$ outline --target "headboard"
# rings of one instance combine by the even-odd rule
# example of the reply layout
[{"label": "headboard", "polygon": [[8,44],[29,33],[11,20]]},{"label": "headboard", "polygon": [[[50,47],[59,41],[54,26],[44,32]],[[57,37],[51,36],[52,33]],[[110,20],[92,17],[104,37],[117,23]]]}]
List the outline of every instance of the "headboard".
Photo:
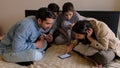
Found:
[{"label": "headboard", "polygon": [[[115,34],[117,37],[117,31],[118,27],[119,17],[120,12],[118,11],[78,11],[77,12],[81,14],[79,15],[82,15],[86,17],[92,17],[102,21],[106,23]],[[38,10],[25,10],[25,17],[32,15],[35,15],[37,11]]]}]

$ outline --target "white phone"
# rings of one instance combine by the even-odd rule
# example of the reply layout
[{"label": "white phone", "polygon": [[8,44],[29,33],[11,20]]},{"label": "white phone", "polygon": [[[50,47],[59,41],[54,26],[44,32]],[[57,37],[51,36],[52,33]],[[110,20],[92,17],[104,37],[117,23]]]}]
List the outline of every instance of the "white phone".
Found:
[{"label": "white phone", "polygon": [[70,54],[63,54],[59,56],[58,57],[62,59],[63,59],[67,58],[71,56]]}]

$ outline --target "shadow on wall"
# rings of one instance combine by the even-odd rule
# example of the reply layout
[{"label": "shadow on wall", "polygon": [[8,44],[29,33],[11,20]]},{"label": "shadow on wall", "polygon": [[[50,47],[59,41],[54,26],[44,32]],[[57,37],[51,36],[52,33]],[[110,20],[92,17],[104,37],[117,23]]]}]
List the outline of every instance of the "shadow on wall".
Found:
[{"label": "shadow on wall", "polygon": [[[120,1],[120,0],[115,0],[114,7],[115,12],[116,11],[120,11],[120,3],[119,5]],[[119,14],[119,18],[118,29],[117,36],[120,40],[120,16]]]},{"label": "shadow on wall", "polygon": [[115,0],[114,7],[115,12],[116,11],[120,11],[120,0]]}]

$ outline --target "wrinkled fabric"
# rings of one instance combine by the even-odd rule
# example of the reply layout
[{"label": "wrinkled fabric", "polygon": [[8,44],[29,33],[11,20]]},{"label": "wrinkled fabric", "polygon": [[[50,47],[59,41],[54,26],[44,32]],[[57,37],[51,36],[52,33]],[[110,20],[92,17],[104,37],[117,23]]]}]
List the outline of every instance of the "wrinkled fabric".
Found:
[{"label": "wrinkled fabric", "polygon": [[[46,49],[47,43],[44,44],[44,48],[41,50],[37,49],[35,43],[37,39],[41,34],[46,33],[50,30],[49,29],[47,30],[42,29],[44,28],[38,27],[37,18],[36,20],[35,16],[29,16],[22,20],[17,23],[10,28],[10,30],[9,30],[1,41],[0,46],[0,51],[3,55],[4,60],[12,62],[30,61],[39,60],[40,60],[40,56],[41,57],[43,56],[41,52],[44,51],[45,47]],[[31,53],[31,57],[30,55]],[[39,59],[38,58],[39,56]]]}]

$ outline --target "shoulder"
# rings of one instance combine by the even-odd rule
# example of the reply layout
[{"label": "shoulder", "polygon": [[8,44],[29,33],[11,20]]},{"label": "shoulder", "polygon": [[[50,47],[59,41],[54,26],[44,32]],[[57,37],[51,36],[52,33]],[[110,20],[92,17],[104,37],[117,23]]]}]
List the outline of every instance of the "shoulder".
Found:
[{"label": "shoulder", "polygon": [[28,26],[33,26],[36,21],[36,20],[35,16],[29,16],[25,18],[20,21],[19,23],[21,26],[30,27]]},{"label": "shoulder", "polygon": [[83,20],[87,18],[81,15],[76,11],[75,10],[74,15],[73,17],[79,19],[79,20]]},{"label": "shoulder", "polygon": [[28,17],[27,17],[23,19],[17,23],[16,24],[13,28],[17,31],[15,32],[19,32],[17,33],[21,32],[21,33],[25,32],[29,32],[33,29],[35,29],[35,20],[34,22],[35,18],[34,16],[30,16]]},{"label": "shoulder", "polygon": [[111,30],[105,22],[97,20],[98,19],[92,18],[91,19],[91,23],[93,26],[95,32],[97,36],[102,37],[109,36],[109,33],[113,32]]}]

